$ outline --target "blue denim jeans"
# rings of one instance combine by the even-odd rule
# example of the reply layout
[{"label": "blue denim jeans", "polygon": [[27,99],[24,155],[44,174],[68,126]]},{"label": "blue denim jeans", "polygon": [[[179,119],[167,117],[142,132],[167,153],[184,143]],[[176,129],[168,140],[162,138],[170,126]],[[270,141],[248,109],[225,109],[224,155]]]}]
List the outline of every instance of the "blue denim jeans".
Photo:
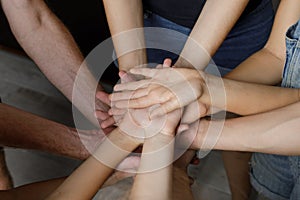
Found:
[{"label": "blue denim jeans", "polygon": [[[271,0],[263,0],[261,4],[253,11],[248,16],[244,17],[238,21],[225,40],[212,59],[219,69],[222,75],[223,75],[229,72],[251,55],[263,47],[267,40],[273,24],[274,14]],[[165,58],[170,58],[175,62],[182,49],[191,30],[187,27],[181,26],[153,13],[146,11],[144,15],[144,27],[155,27],[164,28],[166,31],[145,31],[145,37],[147,49],[148,63],[162,63]],[[162,46],[162,49],[155,48]]]},{"label": "blue denim jeans", "polygon": [[[258,193],[272,200],[300,200],[300,156],[284,156],[256,153],[252,157],[251,181],[253,186]],[[300,19],[297,24],[293,25],[288,31],[286,35],[287,58],[283,75],[282,87],[300,88]]]}]

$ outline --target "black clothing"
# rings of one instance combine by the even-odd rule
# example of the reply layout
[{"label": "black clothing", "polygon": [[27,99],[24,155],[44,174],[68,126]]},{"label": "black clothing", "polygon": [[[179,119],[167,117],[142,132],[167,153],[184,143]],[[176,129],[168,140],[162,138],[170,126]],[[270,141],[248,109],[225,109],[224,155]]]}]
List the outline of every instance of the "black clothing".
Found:
[{"label": "black clothing", "polygon": [[[192,29],[199,16],[205,4],[206,0],[143,0],[144,9],[150,11],[178,24]],[[246,16],[251,12],[260,4],[262,0],[250,0],[246,8],[241,17]]]}]

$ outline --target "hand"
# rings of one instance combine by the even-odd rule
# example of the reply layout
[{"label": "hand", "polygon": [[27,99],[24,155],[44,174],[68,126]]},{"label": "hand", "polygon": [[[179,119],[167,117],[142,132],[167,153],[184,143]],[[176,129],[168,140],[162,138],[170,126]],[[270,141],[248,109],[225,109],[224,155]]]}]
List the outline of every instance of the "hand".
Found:
[{"label": "hand", "polygon": [[197,100],[196,100],[185,107],[183,113],[181,121],[181,124],[191,124],[196,121],[203,117],[208,115],[209,113],[209,106],[208,106],[205,104],[201,103],[201,101]]},{"label": "hand", "polygon": [[[106,127],[111,127],[112,125],[117,124],[119,120],[123,117],[126,111],[124,110],[126,109],[117,110],[119,109],[114,108],[115,113],[111,112],[104,112],[100,110],[96,111],[96,115],[98,119],[102,120],[101,125],[101,127],[105,130],[108,128]],[[135,76],[127,73],[123,71],[120,71],[119,74],[122,83],[131,82],[137,80]],[[112,105],[112,103],[109,98],[109,95],[103,91],[99,91],[98,93],[97,91],[96,97],[108,105]]]},{"label": "hand", "polygon": [[75,147],[73,146],[76,150],[75,158],[83,159],[87,159],[98,147],[101,143],[106,137],[107,134],[102,130],[80,130],[73,128],[69,128],[69,131],[72,133],[69,135],[73,135],[76,141],[77,141]]},{"label": "hand", "polygon": [[[160,131],[161,133],[174,136],[176,128],[181,116],[180,110],[176,110],[157,119],[151,120],[148,113],[152,108],[153,110],[153,106],[147,108],[130,110],[131,120],[132,120],[136,121],[134,122],[140,125],[137,126],[148,126],[146,131],[147,136],[149,136],[147,133],[151,135]],[[116,115],[125,114],[124,109],[115,109],[117,108],[109,110],[111,113]],[[166,68],[171,66],[171,61],[170,59],[166,59],[163,64],[164,65],[158,65],[157,68]],[[128,117],[128,113],[124,118],[125,118],[125,124],[124,121],[120,125],[121,128],[123,123],[124,127],[130,125],[126,123]],[[121,79],[126,77],[126,80],[129,80],[128,76],[126,73],[122,72],[120,74]],[[155,106],[154,104],[154,108],[155,110]],[[139,129],[134,129],[137,130]]]},{"label": "hand", "polygon": [[115,121],[113,117],[108,114],[108,111],[110,107],[111,103],[110,99],[109,101],[109,96],[105,91],[101,90],[99,90],[96,94],[96,108],[95,115],[97,118],[99,122],[101,127],[105,133],[110,133],[115,127],[114,128]]},{"label": "hand", "polygon": [[[156,128],[162,128],[161,131],[162,133],[170,135],[170,134],[174,136],[175,130],[180,119],[181,114],[179,110],[175,110],[175,111],[167,115],[162,116],[158,119],[152,120],[151,119],[149,115],[149,111],[155,109],[155,105],[154,107],[152,107],[141,109],[133,109],[129,110],[129,114],[127,113],[126,115],[126,110],[124,109],[118,109],[114,107],[109,111],[109,113],[116,116],[117,120],[122,119],[121,115],[125,116],[120,124],[121,129],[125,127],[130,132],[128,133],[132,133],[131,131],[135,132],[140,129],[138,128],[142,125],[145,129],[145,126],[148,126],[149,131],[145,131],[151,134],[155,133],[160,130]],[[170,59],[166,59],[163,64],[164,65],[159,65],[156,67],[161,68],[166,68],[171,66],[171,61]],[[130,80],[130,75],[125,73],[126,72],[120,72],[120,77],[126,81]],[[137,126],[135,127],[136,126],[130,127],[133,125],[131,124],[125,123],[128,122],[129,118],[131,118]],[[166,124],[162,124],[161,122],[165,123]],[[151,128],[149,130],[149,127],[153,127]],[[131,81],[133,80],[131,77]]]},{"label": "hand", "polygon": [[189,129],[186,130],[176,134],[179,134],[178,141],[179,146],[185,147],[188,145],[189,145],[191,149],[198,150],[205,148],[204,145],[206,138],[207,140],[208,128],[210,123],[211,122],[205,119],[200,119],[202,120],[197,120],[197,121],[189,125]]},{"label": "hand", "polygon": [[202,95],[205,81],[205,74],[194,69],[176,68],[148,69],[149,68],[138,68],[129,71],[134,74],[142,75],[151,79],[116,85],[114,90],[123,92],[111,94],[110,98],[115,104],[116,108],[143,108],[155,105],[156,104],[161,104],[161,106],[151,112],[151,117],[159,116],[164,113],[168,113],[185,106],[198,99]]}]

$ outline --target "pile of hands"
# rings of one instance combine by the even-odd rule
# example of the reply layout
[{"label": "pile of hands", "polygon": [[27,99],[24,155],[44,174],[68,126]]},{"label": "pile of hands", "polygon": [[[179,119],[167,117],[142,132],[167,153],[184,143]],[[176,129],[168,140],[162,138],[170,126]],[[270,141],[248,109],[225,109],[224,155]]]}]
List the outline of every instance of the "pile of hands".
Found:
[{"label": "pile of hands", "polygon": [[[207,75],[203,72],[195,69],[185,68],[177,68],[171,66],[172,60],[166,59],[162,65],[159,65],[155,68],[135,68],[126,73],[121,71],[119,75],[121,79],[121,83],[116,85],[112,94],[107,97],[111,107],[107,114],[103,114],[103,112],[96,112],[96,116],[101,120],[101,128],[106,129],[116,124],[122,131],[141,140],[150,137],[159,132],[159,133],[171,136],[180,135],[180,142],[184,146],[190,143],[190,148],[199,149],[205,137],[209,122],[201,118],[210,114],[211,108],[208,104],[210,96],[206,83]],[[103,95],[100,93],[96,95],[99,99],[103,99]]]}]

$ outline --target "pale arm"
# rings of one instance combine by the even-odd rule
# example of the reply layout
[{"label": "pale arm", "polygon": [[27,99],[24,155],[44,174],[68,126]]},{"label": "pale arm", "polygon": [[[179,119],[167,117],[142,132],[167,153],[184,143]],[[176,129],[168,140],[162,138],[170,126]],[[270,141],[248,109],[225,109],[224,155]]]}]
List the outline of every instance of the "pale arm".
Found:
[{"label": "pale arm", "polygon": [[[219,138],[210,138],[212,140],[216,139],[217,142],[213,149],[236,151],[256,152],[286,155],[299,155],[300,151],[299,145],[300,139],[299,131],[300,127],[300,112],[299,114],[300,107],[300,103],[296,103],[286,107],[261,114],[250,116],[226,120],[224,127]],[[200,147],[206,134],[209,137],[210,133],[206,131],[209,121],[204,120],[199,123],[202,131],[198,132],[197,138],[193,145],[196,149]],[[223,122],[214,121],[210,123],[221,123]]]},{"label": "pale arm", "polygon": [[143,29],[143,11],[142,0],[132,0],[128,1],[120,0],[103,0],[110,30],[112,36],[115,49],[116,53],[118,57],[119,67],[121,71],[127,71],[132,68],[138,66],[145,64],[147,61],[146,56],[144,36]]},{"label": "pale arm", "polygon": [[155,136],[146,140],[144,144],[143,149],[140,166],[138,170],[139,174],[137,174],[134,183],[130,196],[130,199],[135,200],[143,199],[144,200],[160,199],[165,200],[172,200],[172,165],[174,150],[174,137],[170,135],[159,134]]},{"label": "pale arm", "polygon": [[[98,124],[94,115],[94,108],[91,102],[95,102],[95,91],[92,91],[92,88],[96,88],[98,84],[86,65],[83,64],[84,58],[70,33],[58,18],[52,13],[43,0],[1,0],[1,4],[9,22],[11,28],[17,40],[26,52],[35,62],[39,66],[41,70],[54,85],[71,101],[74,82],[78,71],[82,64],[83,74],[86,80],[86,84],[80,86],[80,91],[82,99],[77,101],[75,106],[91,121],[96,125]],[[108,109],[108,106],[102,103],[98,103],[97,109],[105,111]]]},{"label": "pale arm", "polygon": [[[282,107],[296,102],[300,100],[300,94],[299,89],[291,88],[284,88],[280,87],[263,85],[251,83],[242,82],[228,79],[222,79],[215,76],[207,75],[206,83],[207,85],[202,87],[205,88],[204,93],[199,99],[199,102],[209,106],[213,106],[221,109],[226,108],[226,110],[232,112],[242,115],[247,115],[259,113]],[[220,98],[219,94],[223,94],[225,90],[225,95]],[[223,80],[224,87],[220,84]],[[209,95],[209,90],[214,92]]]},{"label": "pale arm", "polygon": [[[60,187],[47,198],[48,200],[53,199],[65,199],[80,200],[91,199],[96,193],[99,189],[104,183],[108,177],[114,170],[112,166],[116,166],[130,153],[136,148],[140,145],[140,143],[132,139],[125,134],[124,134],[118,129],[113,130],[106,140],[102,143],[96,151],[93,156],[88,159],[70,176],[66,180]],[[114,145],[110,144],[113,143]]]}]

